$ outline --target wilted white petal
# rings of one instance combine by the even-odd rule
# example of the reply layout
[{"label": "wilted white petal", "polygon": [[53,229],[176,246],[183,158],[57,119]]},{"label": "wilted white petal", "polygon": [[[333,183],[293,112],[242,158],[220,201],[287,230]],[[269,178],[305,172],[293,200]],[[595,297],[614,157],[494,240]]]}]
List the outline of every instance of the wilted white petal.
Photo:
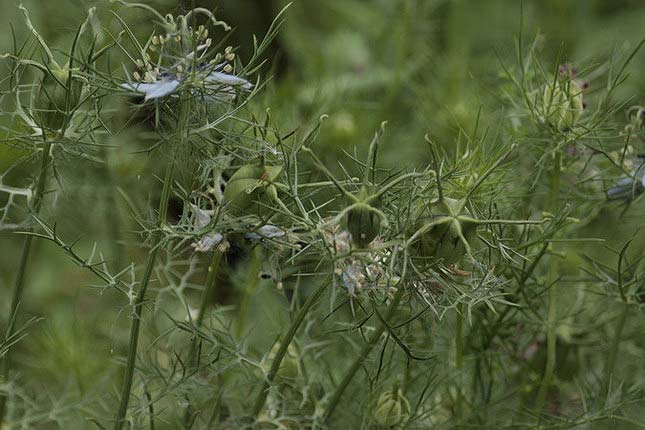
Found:
[{"label": "wilted white petal", "polygon": [[247,239],[252,240],[261,240],[262,238],[262,236],[254,232],[250,232],[252,233],[245,233],[244,237]]},{"label": "wilted white petal", "polygon": [[189,306],[188,309],[187,315],[185,321],[188,322],[196,320],[199,316],[199,308],[194,308]]},{"label": "wilted white petal", "polygon": [[145,94],[145,100],[160,98],[172,93],[180,86],[180,81],[176,79],[168,79],[149,83],[137,83],[133,84],[129,83],[122,84],[121,87]]},{"label": "wilted white petal", "polygon": [[615,199],[628,198],[636,194],[642,193],[645,189],[645,175],[639,180],[630,178],[630,177],[619,180],[615,185],[607,190],[607,197],[610,199]]},{"label": "wilted white petal", "polygon": [[233,86],[239,86],[244,89],[250,89],[254,86],[247,80],[234,75],[227,74],[222,72],[213,71],[208,74],[205,79],[209,82],[223,84]]},{"label": "wilted white petal", "polygon": [[286,235],[287,231],[279,227],[271,225],[263,225],[253,232],[245,233],[245,238],[253,240],[260,240],[264,238],[271,238],[282,237]]},{"label": "wilted white petal", "polygon": [[220,244],[224,238],[222,234],[218,233],[211,233],[203,237],[197,242],[192,245],[196,252],[207,252],[212,250],[216,246]]},{"label": "wilted white petal", "polygon": [[361,283],[364,278],[364,275],[360,267],[356,265],[351,265],[342,272],[342,280],[344,285],[347,289],[350,294],[354,294],[356,290],[361,289]]},{"label": "wilted white petal", "polygon": [[195,205],[191,205],[191,209],[195,215],[195,218],[193,222],[193,226],[197,229],[200,229],[205,227],[209,224],[211,220],[211,216],[208,211],[202,209]]}]

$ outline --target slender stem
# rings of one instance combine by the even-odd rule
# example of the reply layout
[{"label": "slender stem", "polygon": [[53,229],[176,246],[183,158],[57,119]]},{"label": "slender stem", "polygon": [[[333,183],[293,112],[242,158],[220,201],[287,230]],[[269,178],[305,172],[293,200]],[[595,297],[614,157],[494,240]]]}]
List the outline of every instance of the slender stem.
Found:
[{"label": "slender stem", "polygon": [[385,322],[390,320],[404,294],[405,289],[400,286],[387,308],[383,318],[384,322],[381,323],[372,334],[360,353],[355,359],[347,371],[332,395],[322,416],[323,423],[329,419],[338,405],[345,390],[353,378],[358,369],[365,360],[380,338],[386,328]]},{"label": "slender stem", "polygon": [[462,385],[463,377],[462,379],[463,365],[463,303],[459,303],[457,306],[455,342],[455,365],[457,376],[456,380],[457,384],[456,415],[460,428],[463,424],[463,398]]},{"label": "slender stem", "polygon": [[609,351],[605,371],[604,393],[608,393],[611,385],[611,380],[613,376],[617,356],[625,324],[629,310],[629,305],[624,302],[624,307],[619,318]]},{"label": "slender stem", "polygon": [[[220,250],[216,248],[213,252],[213,255],[208,270],[205,289],[203,290],[200,305],[195,323],[195,328],[200,328],[203,324],[204,317],[209,300],[213,295],[216,284],[217,275],[219,270],[222,254]],[[196,333],[192,339],[189,351],[189,356],[187,361],[191,367],[195,367],[199,361],[199,354],[198,350],[199,346],[198,341],[199,337]],[[184,428],[190,428],[191,421],[192,409],[190,402],[189,401],[184,413]]]},{"label": "slender stem", "polygon": [[[543,378],[537,394],[536,403],[536,411],[541,412],[544,406],[548,390],[552,383],[556,364],[557,318],[557,268],[554,260],[549,262],[548,280],[547,327],[547,340],[546,363]],[[555,152],[550,195],[552,212],[556,213],[559,208],[560,178],[561,170],[561,151]]]},{"label": "slender stem", "polygon": [[282,340],[279,348],[276,354],[266,378],[256,398],[252,412],[252,416],[255,417],[261,412],[267,397],[270,386],[278,372],[282,361],[287,352],[289,346],[306,316],[329,284],[328,282],[322,282],[308,298],[304,304],[300,309],[296,317]]},{"label": "slender stem", "polygon": [[[547,250],[549,242],[544,242],[541,248],[527,269],[523,273],[520,279],[516,295],[524,294],[524,289],[527,281],[535,271]],[[512,317],[517,310],[515,307],[507,306],[498,316],[487,336],[487,337],[483,344],[483,349],[485,350],[489,348],[492,342],[497,335],[500,328],[509,314]]]},{"label": "slender stem", "polygon": [[[208,419],[206,428],[215,430],[219,428],[219,426],[213,424],[217,421],[219,421],[220,415],[220,410],[221,410],[220,406],[222,395],[222,391],[220,391],[214,405],[211,413]],[[223,385],[220,383],[221,379],[221,375],[216,375],[216,382],[219,385]]]},{"label": "slender stem", "polygon": [[552,177],[551,192],[550,196],[551,200],[551,207],[554,212],[559,209],[560,180],[561,176],[561,151],[556,151],[554,158],[553,175]]},{"label": "slender stem", "polygon": [[121,243],[121,222],[117,204],[118,184],[110,167],[110,163],[107,162],[109,155],[107,148],[102,147],[102,156],[106,161],[104,164],[103,172],[107,186],[108,191],[106,196],[107,204],[114,208],[108,216],[107,223],[107,229],[111,242],[111,256],[114,266],[117,270],[121,270],[122,263],[124,258],[124,248]]},{"label": "slender stem", "polygon": [[144,394],[146,398],[146,402],[148,403],[149,429],[150,430],[155,430],[154,408],[154,403],[150,394],[146,386],[144,390]]},{"label": "slender stem", "polygon": [[204,318],[209,299],[212,297],[215,289],[217,276],[219,270],[222,254],[222,252],[215,248],[208,272],[206,283],[206,288],[203,292],[196,322],[196,327],[201,327],[203,323]]},{"label": "slender stem", "polygon": [[259,285],[259,278],[258,273],[261,269],[260,248],[255,248],[252,253],[248,266],[246,270],[248,277],[245,284],[246,284],[245,292],[239,307],[238,322],[236,330],[236,335],[241,338],[243,334],[251,297],[258,287]]},{"label": "slender stem", "polygon": [[[13,294],[5,336],[6,341],[14,334],[19,307],[23,297],[26,273],[32,246],[33,235],[27,235],[24,241],[23,248],[14,286]],[[50,152],[53,144],[46,139],[45,133],[43,133],[44,142],[39,175],[36,184],[36,188],[33,195],[32,210],[33,214],[38,215],[39,213],[46,184],[50,161]],[[2,361],[2,374],[4,383],[8,383],[11,375],[11,359],[10,355],[11,349],[7,349]],[[8,395],[0,394],[0,427],[2,427],[6,410],[6,406],[8,399]]]},{"label": "slender stem", "polygon": [[157,228],[153,234],[152,249],[149,254],[141,284],[134,301],[133,314],[130,333],[127,361],[121,391],[121,398],[114,427],[115,430],[121,430],[125,421],[133,379],[136,361],[138,343],[143,305],[145,300],[145,296],[159,250],[162,237],[161,227],[166,220],[168,205],[173,177],[175,162],[175,154],[176,150],[173,150],[167,165],[158,212]]}]

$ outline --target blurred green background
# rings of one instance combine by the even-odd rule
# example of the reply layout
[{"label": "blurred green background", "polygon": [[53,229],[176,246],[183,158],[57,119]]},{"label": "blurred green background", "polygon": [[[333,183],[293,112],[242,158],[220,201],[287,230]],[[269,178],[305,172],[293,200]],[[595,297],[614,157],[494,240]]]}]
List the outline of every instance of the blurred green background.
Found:
[{"label": "blurred green background", "polygon": [[[331,115],[317,143],[324,161],[332,163],[345,152],[361,152],[383,119],[389,121],[380,162],[387,166],[421,165],[429,159],[423,136],[429,132],[449,152],[463,129],[471,130],[481,108],[481,127],[498,125],[507,107],[499,90],[502,79],[500,63],[515,63],[515,44],[523,15],[523,32],[527,41],[542,33],[542,58],[554,63],[560,48],[567,63],[591,65],[602,63],[616,53],[632,50],[645,35],[645,0],[355,0],[296,0],[288,11],[286,23],[267,54],[270,66],[263,71],[272,80],[251,106],[259,114],[269,107],[284,131],[316,120],[322,113]],[[23,312],[45,318],[30,330],[29,342],[22,342],[14,355],[20,370],[35,388],[46,386],[49,393],[65,393],[71,385],[83,392],[95,386],[113,386],[119,371],[113,360],[124,351],[129,317],[114,310],[125,305],[122,297],[110,292],[99,296],[91,278],[48,243],[36,242],[32,268],[28,275]],[[117,208],[107,195],[98,164],[64,163],[58,166],[68,192],[49,202],[45,216],[56,221],[62,236],[81,240],[79,247],[89,250],[97,237],[104,247],[111,233],[105,217],[118,217],[128,231],[127,211]],[[116,7],[107,1],[59,0],[24,0],[33,21],[51,46],[67,46],[88,8],[97,5],[103,25],[117,28],[106,9]],[[285,2],[264,0],[198,0],[193,3],[212,10],[235,28],[229,44],[240,47],[239,54],[243,61],[252,52],[252,34],[263,34]],[[117,174],[113,179],[121,187],[139,187],[159,169],[153,156],[129,157],[140,142],[119,142],[111,160]],[[620,219],[618,211],[603,210],[588,226],[590,233],[619,245],[632,236],[643,215],[643,201]],[[7,315],[10,290],[18,262],[21,237],[0,230],[0,315]],[[11,51],[11,24],[19,41],[27,37],[15,0],[0,0],[0,52]],[[617,94],[643,104],[645,55],[639,54],[629,68],[640,75],[630,77]],[[193,5],[192,1],[143,1],[163,12],[179,13]],[[130,24],[143,36],[150,31],[150,18],[143,12],[127,11]],[[0,173],[6,170],[21,153],[8,145],[0,146]],[[132,246],[127,257],[141,262],[141,251]],[[33,172],[17,169],[10,178],[34,176]]]}]

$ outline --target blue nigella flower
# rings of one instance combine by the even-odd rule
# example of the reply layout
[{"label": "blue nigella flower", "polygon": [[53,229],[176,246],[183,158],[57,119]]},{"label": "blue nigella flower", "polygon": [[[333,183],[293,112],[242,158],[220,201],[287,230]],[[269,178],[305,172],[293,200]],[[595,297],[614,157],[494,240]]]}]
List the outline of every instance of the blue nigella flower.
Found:
[{"label": "blue nigella flower", "polygon": [[632,198],[644,192],[645,190],[645,174],[640,179],[636,178],[624,178],[620,180],[612,187],[607,190],[607,195],[608,199],[615,200],[625,198]]},{"label": "blue nigella flower", "polygon": [[163,79],[150,83],[143,82],[141,83],[125,83],[121,85],[123,88],[145,94],[145,101],[164,97],[174,92],[179,86],[181,82],[177,79]]},{"label": "blue nigella flower", "polygon": [[[128,89],[145,95],[144,101],[162,98],[175,92],[185,80],[187,76],[180,73],[163,72],[158,74],[150,73],[146,76],[154,78],[149,83],[148,81],[122,84],[122,88]],[[214,70],[209,72],[202,68],[196,75],[196,83],[202,83],[206,86],[214,86],[214,91],[213,95],[215,99],[224,101],[231,100],[235,97],[236,93],[235,89],[250,90],[253,86],[250,82],[237,76]]]},{"label": "blue nigella flower", "polygon": [[121,84],[121,88],[144,94],[145,101],[162,98],[174,94],[182,85],[190,86],[193,91],[204,90],[206,97],[221,101],[229,101],[235,98],[239,90],[249,90],[254,86],[245,79],[232,74],[235,55],[231,47],[226,48],[224,53],[218,53],[209,60],[212,41],[208,36],[208,30],[200,25],[196,30],[189,26],[184,18],[180,17],[176,23],[173,18],[167,23],[165,35],[153,36],[143,55],[143,59],[136,59],[137,71],[133,71],[131,81]]},{"label": "blue nigella flower", "polygon": [[615,185],[607,190],[607,198],[611,200],[626,199],[632,199],[645,191],[645,156],[639,156],[634,168],[634,176],[620,179]]}]

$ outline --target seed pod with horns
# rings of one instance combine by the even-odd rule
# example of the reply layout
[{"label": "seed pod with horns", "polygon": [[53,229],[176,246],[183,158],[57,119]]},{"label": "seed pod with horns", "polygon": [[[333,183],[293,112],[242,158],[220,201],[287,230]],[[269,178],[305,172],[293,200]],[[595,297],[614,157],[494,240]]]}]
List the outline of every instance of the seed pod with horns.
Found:
[{"label": "seed pod with horns", "polygon": [[267,196],[273,198],[277,197],[277,191],[273,182],[278,178],[283,169],[282,165],[267,166],[262,159],[260,163],[243,165],[232,175],[227,184],[223,194],[223,200],[232,215],[239,216],[253,214],[258,214],[262,212],[262,206],[261,201]]},{"label": "seed pod with horns", "polygon": [[471,243],[477,236],[477,227],[481,225],[502,224],[509,225],[540,224],[545,221],[494,219],[478,219],[472,216],[466,205],[470,197],[513,151],[516,145],[511,145],[508,151],[502,155],[485,171],[477,179],[464,198],[457,199],[446,197],[443,192],[441,178],[441,171],[435,146],[427,135],[426,140],[430,146],[436,175],[438,198],[429,205],[420,204],[413,215],[415,222],[406,243],[422,257],[432,257],[436,259],[440,259],[443,264],[448,265],[454,264],[465,255],[472,257]]},{"label": "seed pod with horns", "polygon": [[66,121],[76,107],[80,98],[82,86],[80,79],[76,77],[68,70],[61,68],[52,71],[44,76],[40,82],[38,91],[34,98],[33,107],[33,111],[36,122],[40,127],[48,130],[57,131],[63,127]]},{"label": "seed pod with horns", "polygon": [[471,218],[464,201],[445,197],[431,206],[429,210],[430,216],[418,216],[420,221],[417,225],[410,242],[420,255],[439,259],[446,265],[454,264],[466,254],[470,252],[470,244],[476,236],[477,222]]},{"label": "seed pod with horns", "polygon": [[367,248],[372,241],[380,234],[382,229],[388,226],[387,216],[380,209],[381,197],[393,187],[401,182],[414,177],[423,176],[427,173],[410,173],[399,176],[388,183],[377,186],[375,179],[376,161],[378,145],[386,123],[382,122],[380,130],[375,135],[370,144],[364,176],[358,193],[349,192],[332,174],[308,147],[303,147],[304,151],[309,153],[315,163],[332,181],[348,201],[348,206],[337,214],[328,224],[336,224],[344,221],[347,229],[351,236],[353,245],[360,249]]}]

